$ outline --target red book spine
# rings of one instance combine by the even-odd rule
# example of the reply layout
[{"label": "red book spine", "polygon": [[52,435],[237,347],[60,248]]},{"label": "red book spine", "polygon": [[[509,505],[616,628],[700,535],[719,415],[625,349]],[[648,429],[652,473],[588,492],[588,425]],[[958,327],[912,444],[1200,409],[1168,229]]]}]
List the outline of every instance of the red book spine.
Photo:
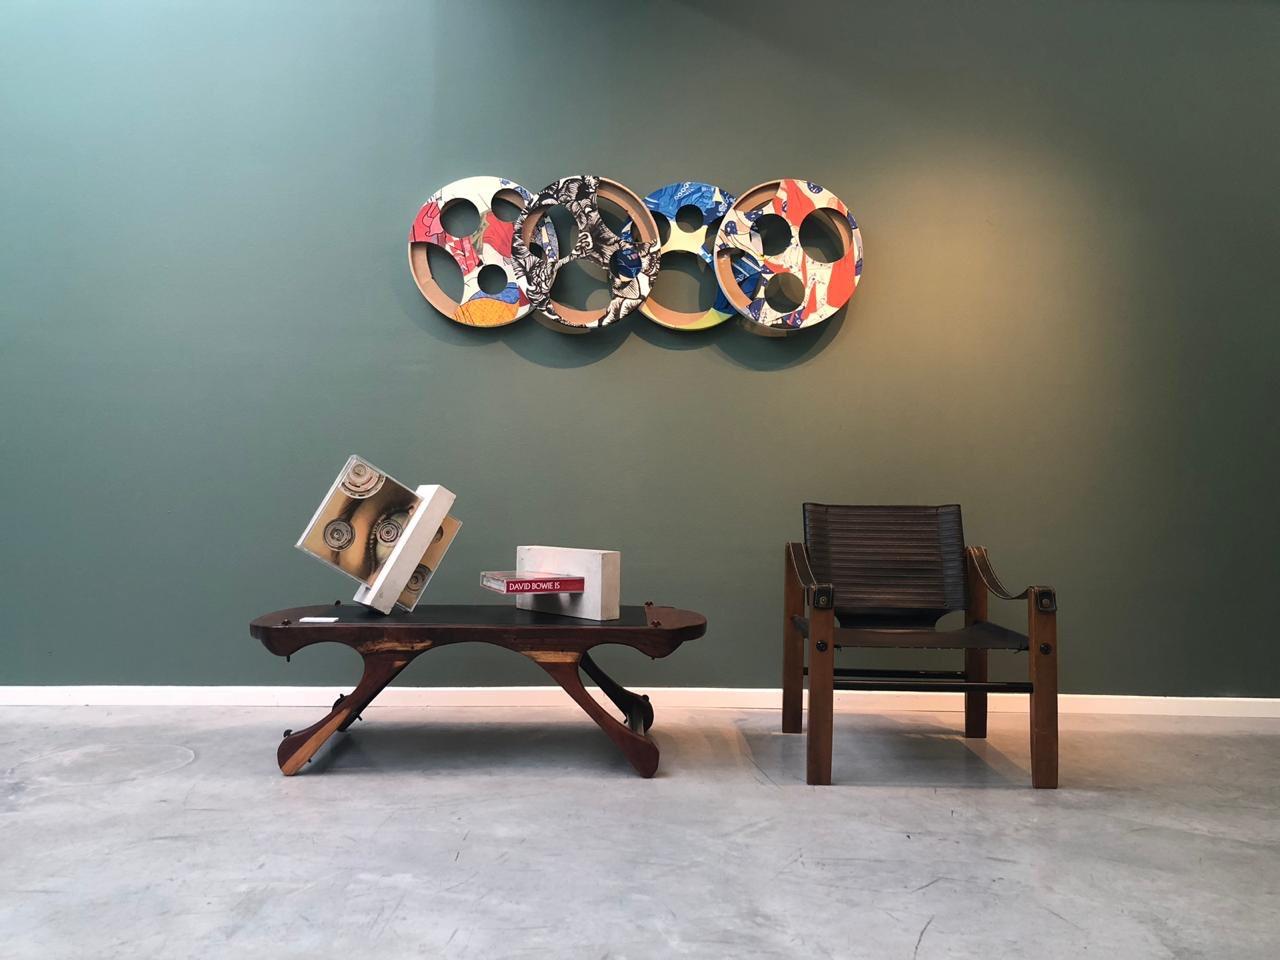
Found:
[{"label": "red book spine", "polygon": [[585,578],[555,578],[553,579],[529,579],[507,580],[504,591],[509,594],[577,592],[582,592],[585,587]]},{"label": "red book spine", "polygon": [[585,589],[585,576],[567,576],[531,571],[527,572],[487,571],[481,574],[481,584],[487,589],[507,595],[568,593],[582,593]]}]

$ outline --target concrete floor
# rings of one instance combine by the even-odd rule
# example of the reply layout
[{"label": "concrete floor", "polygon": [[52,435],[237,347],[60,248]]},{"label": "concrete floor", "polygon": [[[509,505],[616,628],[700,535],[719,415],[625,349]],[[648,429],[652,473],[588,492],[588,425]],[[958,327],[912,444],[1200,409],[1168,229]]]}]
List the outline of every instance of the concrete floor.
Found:
[{"label": "concrete floor", "polygon": [[526,710],[377,708],[295,779],[278,775],[273,752],[284,727],[301,728],[323,712],[308,709],[0,708],[0,954],[5,958],[361,957],[470,958],[942,958],[1267,958],[1280,955],[1280,721],[1064,716],[1063,789],[1049,793],[1028,788],[1025,718],[995,714],[986,744],[957,738],[959,714],[839,714],[834,788],[803,785],[803,737],[782,736],[775,711],[662,710],[654,730],[664,758],[656,780],[637,779],[609,742],[573,707]]}]

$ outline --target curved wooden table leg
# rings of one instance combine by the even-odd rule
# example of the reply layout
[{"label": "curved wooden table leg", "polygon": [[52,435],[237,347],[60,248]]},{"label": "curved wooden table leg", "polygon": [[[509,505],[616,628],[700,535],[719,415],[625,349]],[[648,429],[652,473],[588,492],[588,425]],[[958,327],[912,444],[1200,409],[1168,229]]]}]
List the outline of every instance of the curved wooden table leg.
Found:
[{"label": "curved wooden table leg", "polygon": [[286,735],[278,747],[277,758],[280,769],[287,776],[294,775],[335,732],[346,727],[412,659],[412,655],[373,654],[364,657],[364,672],[358,684],[351,694],[340,698],[326,717],[304,730]]},{"label": "curved wooden table leg", "polygon": [[601,691],[625,714],[629,728],[637,733],[647,733],[654,721],[654,712],[647,696],[638,694],[626,689],[615,681],[597,665],[586,651],[581,655],[580,668],[599,686]]},{"label": "curved wooden table leg", "polygon": [[[579,671],[580,662],[587,659],[585,654],[556,651],[530,651],[526,654],[542,667],[578,704],[622,751],[635,770],[643,777],[650,778],[656,771],[659,760],[658,748],[649,737],[614,718],[590,695],[583,684]],[[592,669],[604,673],[592,663]],[[629,691],[622,691],[634,697]]]},{"label": "curved wooden table leg", "polygon": [[408,664],[410,660],[406,659],[391,672],[389,676],[359,700],[356,699],[356,690],[349,695],[343,695],[335,702],[334,707],[350,704],[354,707],[338,728],[338,732],[345,732],[360,716],[363,711]]}]

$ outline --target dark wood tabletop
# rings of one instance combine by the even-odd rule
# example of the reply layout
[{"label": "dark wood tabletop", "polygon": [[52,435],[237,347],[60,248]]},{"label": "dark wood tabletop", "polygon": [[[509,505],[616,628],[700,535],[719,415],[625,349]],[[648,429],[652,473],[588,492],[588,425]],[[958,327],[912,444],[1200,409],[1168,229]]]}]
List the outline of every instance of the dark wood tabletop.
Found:
[{"label": "dark wood tabletop", "polygon": [[[522,652],[541,649],[584,650],[600,644],[623,644],[653,657],[666,657],[682,643],[704,634],[707,620],[700,613],[649,604],[622,606],[619,619],[601,622],[519,609],[511,605],[421,605],[411,612],[384,615],[360,605],[347,603],[291,608],[260,616],[250,623],[250,633],[271,652],[284,657],[317,642],[339,642],[359,650],[400,648],[407,651],[462,642],[490,642]],[[333,623],[305,623],[304,617],[339,617]]]}]

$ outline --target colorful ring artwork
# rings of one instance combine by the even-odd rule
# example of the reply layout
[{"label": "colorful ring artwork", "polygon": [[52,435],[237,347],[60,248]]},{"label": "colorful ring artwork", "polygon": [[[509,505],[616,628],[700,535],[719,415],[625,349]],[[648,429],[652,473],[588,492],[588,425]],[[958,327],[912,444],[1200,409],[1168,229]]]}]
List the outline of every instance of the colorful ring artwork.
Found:
[{"label": "colorful ring artwork", "polygon": [[[718,285],[732,306],[742,315],[747,330],[769,336],[783,336],[820,324],[847,303],[857,288],[863,267],[861,234],[855,219],[843,202],[827,189],[808,181],[785,179],[766,182],[740,195],[727,212],[716,237],[714,264]],[[799,231],[807,216],[821,215],[842,241],[843,254],[830,263],[810,256],[801,245]],[[791,231],[783,249],[767,254],[756,221],[770,213],[781,217]],[[774,279],[790,274],[798,280],[802,293],[788,310],[776,309],[768,299]],[[744,291],[735,277],[745,271],[759,273],[754,292]]]},{"label": "colorful ring artwork", "polygon": [[[712,264],[711,242],[715,235],[715,229],[735,199],[734,195],[713,184],[696,181],[682,181],[661,187],[644,197],[644,203],[651,212],[666,219],[670,225],[668,237],[660,247],[660,259],[674,253],[687,253],[700,257],[709,268]],[[678,311],[660,303],[651,296],[639,307],[644,316],[665,327],[678,330],[698,330],[713,327],[734,316],[735,312],[723,292],[718,292],[714,304],[704,313]],[[700,213],[701,225],[692,230],[684,230],[676,216],[682,207],[693,207]],[[630,227],[629,223],[622,234],[629,238]]]},{"label": "colorful ring artwork", "polygon": [[[532,199],[515,223],[511,247],[517,281],[523,284],[532,307],[542,312],[563,332],[584,332],[613,325],[646,300],[660,265],[658,228],[641,199],[620,183],[591,175],[565,177],[547,186]],[[611,295],[608,305],[601,311],[578,309],[552,300],[551,291],[559,270],[572,260],[588,260],[607,271]],[[577,230],[574,249],[561,256],[540,239],[552,233],[549,210],[562,204],[572,217]],[[601,215],[598,199],[604,199],[620,208],[635,227],[638,239],[624,238],[610,228]]]},{"label": "colorful ring artwork", "polygon": [[[678,181],[655,190],[643,199],[615,180],[588,175],[559,178],[535,196],[511,179],[481,176],[459,179],[438,191],[419,209],[409,236],[409,266],[421,293],[436,309],[458,323],[481,327],[505,326],[536,310],[556,331],[582,333],[611,326],[636,309],[663,327],[680,331],[708,329],[739,313],[747,330],[767,336],[784,336],[821,324],[849,301],[860,282],[864,258],[860,228],[845,204],[830,191],[810,181],[783,179],[767,181],[736,197],[717,185],[699,181]],[[693,255],[710,265],[719,290],[709,310],[678,311],[650,296],[664,256],[677,253]],[[553,299],[552,290],[560,270],[573,261],[588,261],[608,276],[610,300],[604,309],[580,309]],[[461,300],[454,302],[432,275],[427,250],[432,243],[449,254],[463,273]],[[447,209],[465,200],[480,214],[476,229],[464,237],[448,233],[443,222]],[[800,240],[805,221],[817,216],[821,229],[839,242],[839,253]],[[550,212],[560,206],[573,218],[573,250],[564,250]],[[601,213],[601,200],[622,211],[617,233]],[[681,224],[680,209],[693,207],[702,223],[688,230]],[[495,210],[500,199],[519,211],[514,220],[503,220]],[[482,271],[499,267],[506,282],[498,288]],[[663,241],[655,217],[670,223]]]},{"label": "colorful ring artwork", "polygon": [[[409,238],[409,258],[411,271],[421,293],[440,312],[462,324],[481,327],[501,327],[521,318],[531,310],[530,300],[512,258],[513,222],[500,219],[493,210],[494,200],[505,200],[524,212],[533,197],[524,187],[508,179],[488,176],[474,176],[453,182],[439,190],[421,207],[414,219]],[[450,254],[462,271],[463,289],[461,301],[455,302],[441,287],[432,275],[427,256],[426,244],[435,244]],[[462,201],[470,202],[480,214],[477,227],[469,236],[454,236],[445,229],[441,219],[445,209]],[[480,271],[490,265],[503,269],[507,282],[498,292],[486,293],[480,286]],[[546,231],[539,239],[552,258],[559,254],[554,231]]]}]

